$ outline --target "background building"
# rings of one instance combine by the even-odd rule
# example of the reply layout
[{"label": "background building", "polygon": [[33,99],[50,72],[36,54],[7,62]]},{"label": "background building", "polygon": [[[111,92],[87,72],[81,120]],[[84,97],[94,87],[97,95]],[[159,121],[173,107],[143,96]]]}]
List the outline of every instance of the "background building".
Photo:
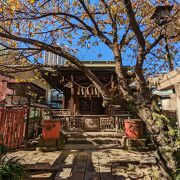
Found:
[{"label": "background building", "polygon": [[[44,54],[44,63],[45,65],[49,65],[54,66],[52,65],[56,66],[60,66],[66,64],[67,60],[66,58],[65,60],[65,58],[52,53],[52,52],[45,51]],[[75,55],[77,54],[77,50],[73,48],[71,48],[66,45],[60,44],[62,48],[66,51],[71,53],[71,54]],[[59,45],[58,43],[57,45]]]},{"label": "background building", "polygon": [[[50,88],[48,91],[48,95],[47,102],[50,108],[53,108],[58,109],[56,108],[62,109],[62,105],[63,93],[59,91],[55,90],[57,89]],[[47,51],[45,51],[44,54],[44,63],[45,65],[56,66],[63,66],[65,64],[67,60],[66,59],[62,57]]]},{"label": "background building", "polygon": [[52,88],[52,87],[48,90],[48,94],[47,103],[50,108],[57,109],[62,109],[63,97],[63,93]]},{"label": "background building", "polygon": [[7,0],[0,0],[0,2],[7,3]]},{"label": "background building", "polygon": [[44,56],[44,64],[47,65],[55,65],[60,66],[65,64],[66,60],[66,59],[62,57],[47,51],[45,51]]}]

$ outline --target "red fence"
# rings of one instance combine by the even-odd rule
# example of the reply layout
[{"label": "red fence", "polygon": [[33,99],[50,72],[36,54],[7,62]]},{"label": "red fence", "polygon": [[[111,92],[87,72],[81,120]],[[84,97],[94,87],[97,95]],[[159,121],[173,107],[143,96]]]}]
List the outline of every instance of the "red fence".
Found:
[{"label": "red fence", "polygon": [[2,107],[4,108],[0,108],[0,134],[4,135],[3,136],[2,143],[9,149],[11,149],[20,148],[22,144],[24,133],[24,125],[25,109],[24,109],[21,107],[12,108],[8,107]]}]

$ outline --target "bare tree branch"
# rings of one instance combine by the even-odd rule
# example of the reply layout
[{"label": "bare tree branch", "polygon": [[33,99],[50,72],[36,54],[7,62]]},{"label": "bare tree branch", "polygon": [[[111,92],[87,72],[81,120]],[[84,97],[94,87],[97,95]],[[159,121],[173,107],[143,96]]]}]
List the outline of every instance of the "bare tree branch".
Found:
[{"label": "bare tree branch", "polygon": [[129,16],[130,25],[134,32],[137,38],[139,44],[144,51],[145,49],[145,40],[143,34],[140,29],[139,25],[136,20],[134,10],[133,12],[131,1],[129,0],[124,0],[124,2],[127,12],[128,18]]}]

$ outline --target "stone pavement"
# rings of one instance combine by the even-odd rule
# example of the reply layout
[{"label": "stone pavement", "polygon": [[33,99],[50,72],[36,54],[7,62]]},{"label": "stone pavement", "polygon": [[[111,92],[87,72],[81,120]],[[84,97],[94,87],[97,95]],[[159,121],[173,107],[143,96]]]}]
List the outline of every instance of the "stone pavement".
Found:
[{"label": "stone pavement", "polygon": [[[39,179],[60,180],[64,179],[77,180],[109,180],[140,179],[145,180],[168,179],[162,176],[159,166],[157,164],[154,152],[139,152],[127,150],[123,150],[120,145],[115,143],[119,140],[117,137],[111,138],[109,145],[106,140],[104,145],[102,138],[98,141],[98,137],[91,137],[89,142],[93,142],[94,138],[96,139],[96,143],[101,141],[100,145],[92,143],[93,144],[86,144],[90,148],[85,148],[85,143],[74,144],[73,140],[71,140],[65,145],[64,149],[60,151],[50,152],[45,153],[36,151],[20,151],[9,153],[8,156],[14,156],[19,157],[25,159],[22,162],[26,163],[29,170],[28,177],[25,179]],[[77,148],[73,148],[73,144],[76,147]],[[111,142],[115,142],[114,144]]]}]

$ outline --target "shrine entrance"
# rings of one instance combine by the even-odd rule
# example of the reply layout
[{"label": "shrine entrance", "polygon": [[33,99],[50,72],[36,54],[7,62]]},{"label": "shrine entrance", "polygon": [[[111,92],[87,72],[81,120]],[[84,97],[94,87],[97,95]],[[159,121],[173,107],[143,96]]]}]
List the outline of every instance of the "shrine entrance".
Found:
[{"label": "shrine entrance", "polygon": [[[64,123],[63,127],[67,127],[68,131],[78,131],[82,132],[89,131],[95,132],[108,131],[116,131],[123,128],[123,119],[129,117],[129,113],[122,112],[121,106],[118,107],[118,113],[114,107],[114,106],[103,107],[103,98],[101,94],[97,88],[89,79],[85,74],[76,67],[71,65],[57,67],[57,72],[55,76],[55,72],[50,69],[45,69],[42,71],[42,75],[53,88],[58,89],[63,92],[62,109],[63,110],[59,110],[59,115],[53,118],[64,119]],[[85,66],[88,66],[94,74],[98,77],[100,81],[107,90],[107,92],[111,92],[112,97],[118,96],[117,89],[117,80],[115,70],[115,62],[104,62],[94,61],[92,62],[83,62]],[[131,78],[131,75],[127,74],[127,78]],[[69,113],[65,112],[65,110],[69,110]],[[116,102],[118,105],[122,102]]]},{"label": "shrine entrance", "polygon": [[105,113],[105,109],[106,108],[102,107],[102,98],[98,97],[85,97],[81,96],[79,99],[79,110],[80,114],[87,114],[89,115],[94,114],[98,115],[99,114],[103,114]]}]

